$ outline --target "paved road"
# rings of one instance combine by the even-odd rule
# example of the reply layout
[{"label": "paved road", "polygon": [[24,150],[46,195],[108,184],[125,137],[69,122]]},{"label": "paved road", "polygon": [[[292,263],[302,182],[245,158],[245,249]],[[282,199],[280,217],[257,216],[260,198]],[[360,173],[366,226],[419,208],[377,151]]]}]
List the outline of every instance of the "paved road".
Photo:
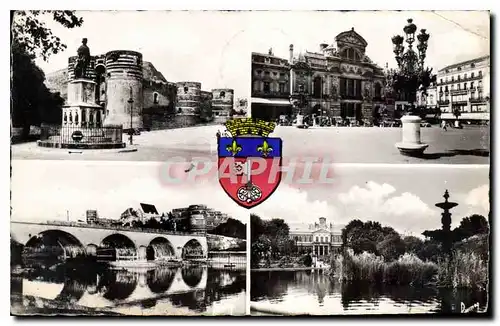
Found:
[{"label": "paved road", "polygon": [[[283,138],[283,156],[303,159],[307,157],[318,157],[325,158],[335,163],[383,163],[458,164],[489,164],[490,136],[488,127],[468,126],[463,129],[449,129],[445,131],[437,127],[421,128],[422,141],[429,144],[424,158],[414,158],[401,155],[394,144],[401,140],[401,128],[323,127],[300,129],[292,127],[277,127],[272,136]],[[139,136],[135,136],[133,148],[137,148],[137,152],[124,152],[120,153],[116,150],[85,150],[70,154],[68,150],[40,148],[34,143],[12,145],[12,159],[81,160],[142,161],[164,161],[176,156],[190,160],[194,157],[209,157],[216,161],[216,133],[219,126],[206,126],[192,128],[145,132]]]}]

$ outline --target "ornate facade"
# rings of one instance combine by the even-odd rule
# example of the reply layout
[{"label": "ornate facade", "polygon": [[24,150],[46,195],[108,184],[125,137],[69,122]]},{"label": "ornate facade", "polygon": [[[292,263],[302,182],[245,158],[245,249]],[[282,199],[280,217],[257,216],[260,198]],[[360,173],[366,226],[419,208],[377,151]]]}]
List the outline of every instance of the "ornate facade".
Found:
[{"label": "ornate facade", "polygon": [[[290,114],[291,97],[302,96],[305,100],[304,114],[320,116],[326,116],[336,119],[347,119],[361,121],[371,121],[373,116],[373,110],[385,106],[385,79],[383,69],[372,62],[366,54],[367,42],[353,29],[336,35],[335,45],[321,44],[319,52],[310,52],[300,53],[296,58],[292,44],[289,50],[289,60],[274,57],[271,51],[268,56],[252,53],[252,116],[270,119],[278,118],[277,114]],[[289,103],[288,108],[280,110],[273,109],[273,103],[278,101],[284,107]],[[271,108],[266,113],[266,99]],[[264,62],[257,61],[264,57]]]},{"label": "ornate facade", "polygon": [[325,222],[327,218],[321,217],[319,219],[319,223],[309,224],[290,224],[290,229],[289,234],[292,240],[294,240],[299,252],[304,253],[309,252],[318,257],[327,256],[332,252],[340,250],[342,244],[341,233],[343,226]]}]

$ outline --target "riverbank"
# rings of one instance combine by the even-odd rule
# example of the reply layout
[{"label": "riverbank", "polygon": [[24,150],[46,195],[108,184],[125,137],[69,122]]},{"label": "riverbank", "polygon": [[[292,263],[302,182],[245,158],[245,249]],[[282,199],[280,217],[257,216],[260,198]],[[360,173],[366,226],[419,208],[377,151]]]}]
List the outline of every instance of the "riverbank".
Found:
[{"label": "riverbank", "polygon": [[327,270],[330,268],[328,267],[271,267],[269,268],[253,268],[252,267],[251,272],[268,271],[304,271],[323,270]]}]

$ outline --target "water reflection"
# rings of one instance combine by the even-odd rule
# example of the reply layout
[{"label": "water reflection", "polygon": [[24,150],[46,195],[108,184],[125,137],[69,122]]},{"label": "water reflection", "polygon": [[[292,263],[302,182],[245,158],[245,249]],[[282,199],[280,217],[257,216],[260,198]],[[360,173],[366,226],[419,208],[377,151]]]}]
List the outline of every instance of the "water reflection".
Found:
[{"label": "water reflection", "polygon": [[441,289],[429,287],[424,288],[408,287],[394,287],[378,286],[368,283],[340,283],[331,279],[321,271],[272,271],[260,272],[254,271],[252,275],[251,286],[251,298],[253,306],[264,311],[275,311],[279,313],[337,314],[390,313],[460,313],[461,306],[469,307],[478,302],[481,309],[485,309],[487,302],[487,295],[484,291]]},{"label": "water reflection", "polygon": [[177,268],[159,268],[147,270],[118,270],[100,267],[86,268],[84,274],[76,268],[70,268],[63,264],[48,268],[34,269],[24,272],[22,276],[12,277],[12,289],[11,293],[12,305],[17,305],[28,314],[31,309],[41,309],[47,313],[57,310],[91,308],[100,311],[119,312],[123,314],[123,310],[132,309],[162,311],[170,311],[176,307],[186,309],[191,312],[201,313],[211,311],[211,307],[219,301],[224,300],[226,305],[230,305],[232,314],[245,314],[245,275],[244,271],[214,270],[206,267],[196,266]]}]

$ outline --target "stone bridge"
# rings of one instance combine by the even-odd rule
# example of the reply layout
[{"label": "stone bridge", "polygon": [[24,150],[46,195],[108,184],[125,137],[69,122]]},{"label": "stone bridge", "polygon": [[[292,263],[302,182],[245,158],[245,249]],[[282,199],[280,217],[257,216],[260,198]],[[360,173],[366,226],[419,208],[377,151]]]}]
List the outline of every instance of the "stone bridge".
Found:
[{"label": "stone bridge", "polygon": [[57,301],[69,302],[79,305],[94,308],[114,307],[118,305],[129,305],[135,302],[150,299],[160,299],[170,295],[205,290],[207,286],[207,268],[157,269],[149,271],[131,271],[121,270],[110,272],[104,275],[96,275],[94,282],[81,283],[73,279],[58,280],[53,279],[46,281],[42,279],[22,279],[22,295]]},{"label": "stone bridge", "polygon": [[25,246],[34,246],[42,238],[54,245],[66,248],[70,247],[83,249],[87,255],[95,255],[97,248],[124,248],[131,249],[139,260],[152,260],[164,257],[186,258],[186,249],[197,248],[201,250],[203,258],[207,258],[208,252],[208,246],[205,234],[172,232],[157,230],[110,226],[70,222],[31,222],[11,221],[11,239]]}]

